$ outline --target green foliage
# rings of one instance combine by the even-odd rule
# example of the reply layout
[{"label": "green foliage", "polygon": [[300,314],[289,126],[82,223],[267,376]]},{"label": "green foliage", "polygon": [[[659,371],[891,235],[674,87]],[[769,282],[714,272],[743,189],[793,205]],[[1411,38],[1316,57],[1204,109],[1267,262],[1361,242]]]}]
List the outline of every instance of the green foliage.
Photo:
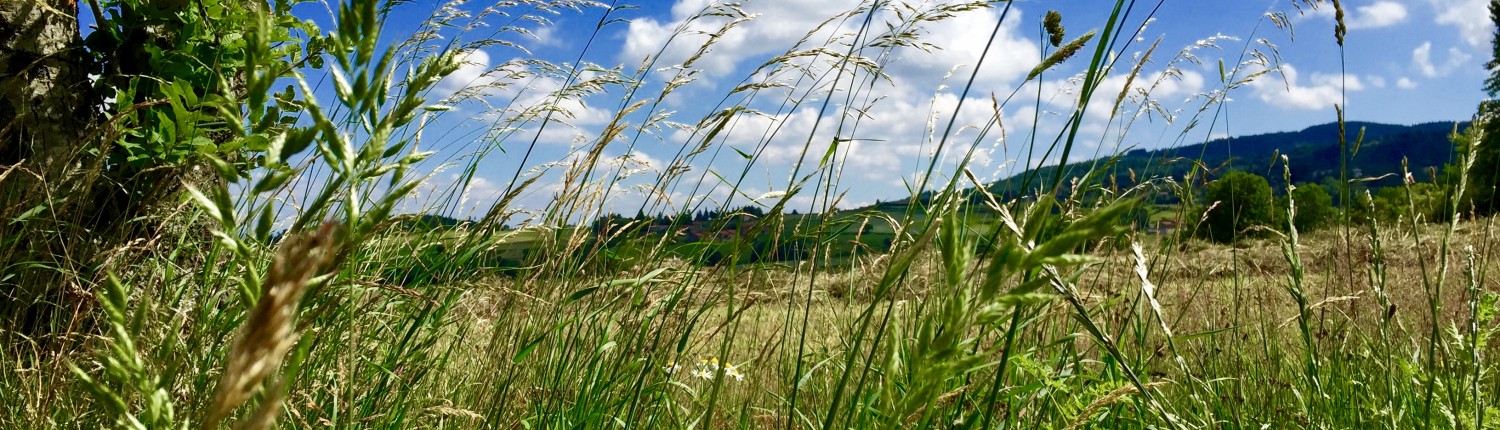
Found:
[{"label": "green foliage", "polygon": [[112,417],[111,427],[126,429],[167,429],[175,426],[174,404],[161,378],[156,376],[138,346],[146,316],[150,315],[150,310],[143,308],[130,312],[128,287],[111,275],[98,294],[106,319],[110,339],[107,347],[97,351],[101,368],[95,371],[98,379],[74,363],[69,363],[69,368],[104,411]]},{"label": "green foliage", "polygon": [[[235,1],[159,2],[135,0],[105,0],[94,5],[104,14],[84,42],[101,74],[96,84],[103,95],[114,98],[114,113],[121,131],[114,142],[118,150],[106,152],[111,167],[129,173],[199,162],[198,156],[213,156],[228,160],[242,160],[246,150],[264,151],[264,145],[226,139],[230,126],[217,120],[218,110],[237,109],[251,92],[250,100],[264,99],[268,88],[246,85],[246,74],[270,74],[272,78],[285,76],[321,50],[316,27],[291,15],[290,10],[297,0],[274,1],[265,5],[269,13],[257,15],[255,10]],[[274,113],[296,113],[297,107],[288,105],[274,110],[270,120],[284,125],[295,119]],[[249,163],[237,163],[247,169]],[[296,40],[308,43],[286,43]]]},{"label": "green foliage", "polygon": [[1199,236],[1221,243],[1228,243],[1255,233],[1251,230],[1258,227],[1274,227],[1276,219],[1274,201],[1269,183],[1261,176],[1241,171],[1232,171],[1207,185],[1205,200],[1208,207],[1202,210],[1207,212],[1201,217],[1204,221],[1197,231]]},{"label": "green foliage", "polygon": [[[1500,101],[1495,98],[1500,95],[1500,29],[1496,29],[1492,38],[1492,58],[1483,66],[1490,74],[1484,82],[1483,90],[1491,97],[1479,104],[1477,116],[1485,120],[1482,133],[1478,139],[1462,140],[1454,140],[1459,154],[1474,152],[1473,163],[1469,172],[1469,183],[1468,190],[1462,198],[1480,214],[1493,214],[1500,210],[1500,191],[1496,191],[1500,184],[1500,119]],[[1500,0],[1490,0],[1488,6],[1491,23],[1500,24]]]},{"label": "green foliage", "polygon": [[1337,219],[1337,210],[1333,207],[1331,194],[1320,185],[1313,183],[1309,183],[1296,186],[1292,194],[1297,210],[1293,224],[1299,231],[1309,232],[1324,228],[1333,224]]},{"label": "green foliage", "polygon": [[1365,221],[1371,218],[1388,223],[1411,219],[1415,216],[1419,222],[1426,223],[1448,220],[1449,204],[1447,187],[1437,184],[1425,182],[1419,182],[1406,187],[1382,187],[1368,197],[1362,194],[1355,196],[1356,205],[1354,213],[1357,221]]},{"label": "green foliage", "polygon": [[1487,119],[1483,124],[1483,133],[1479,135],[1481,139],[1456,139],[1454,144],[1459,155],[1473,152],[1473,163],[1469,172],[1469,185],[1463,201],[1464,211],[1472,207],[1478,214],[1485,215],[1493,214],[1500,210],[1500,101],[1488,100],[1481,104],[1479,114]]},{"label": "green foliage", "polygon": [[[211,242],[206,226],[182,220],[183,185],[215,189],[228,177],[247,176],[268,149],[268,133],[245,133],[241,122],[226,120],[225,113],[251,111],[260,131],[289,126],[299,108],[287,97],[280,97],[276,107],[266,108],[270,83],[286,78],[319,50],[317,28],[289,13],[296,0],[264,2],[249,8],[245,2],[213,0],[176,1],[102,0],[78,3],[78,14],[92,14],[95,22],[85,38],[80,37],[77,16],[51,10],[67,19],[49,20],[65,27],[46,31],[9,32],[6,37],[26,37],[33,32],[68,36],[56,41],[78,55],[58,58],[78,61],[71,66],[86,70],[93,80],[66,83],[68,92],[76,93],[65,110],[91,113],[74,135],[36,137],[37,131],[14,127],[0,147],[15,147],[9,141],[35,140],[59,155],[57,166],[36,165],[50,177],[28,189],[25,181],[0,181],[0,207],[8,218],[0,237],[15,238],[0,258],[0,287],[15,293],[0,297],[0,320],[12,322],[19,332],[41,335],[68,327],[50,324],[50,316],[89,308],[83,294],[63,294],[64,285],[78,285],[83,292],[99,287],[106,271],[133,279],[134,259],[153,253],[169,253],[185,260],[202,260],[207,256],[149,246],[139,253],[121,250],[193,229],[197,234],[180,237]],[[0,164],[18,163],[44,154],[6,151]]]}]

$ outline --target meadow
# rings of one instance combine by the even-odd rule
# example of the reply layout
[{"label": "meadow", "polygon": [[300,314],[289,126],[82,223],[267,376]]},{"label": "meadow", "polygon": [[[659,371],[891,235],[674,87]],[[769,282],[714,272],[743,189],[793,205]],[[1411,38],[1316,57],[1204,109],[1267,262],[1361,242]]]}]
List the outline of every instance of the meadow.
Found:
[{"label": "meadow", "polygon": [[[1408,428],[1500,429],[1500,386],[1493,337],[1500,329],[1496,225],[1461,198],[1442,199],[1442,217],[1418,209],[1421,185],[1464,197],[1484,131],[1486,115],[1451,136],[1462,152],[1447,174],[1397,187],[1405,202],[1366,198],[1361,179],[1345,173],[1330,226],[1298,232],[1294,198],[1275,208],[1283,225],[1252,225],[1224,244],[1198,234],[1211,211],[1239,211],[1238,201],[1205,201],[1205,189],[1223,173],[1205,166],[1182,178],[1131,170],[1133,185],[1118,185],[1106,151],[1092,169],[1025,178],[1018,189],[994,194],[971,169],[972,154],[996,136],[956,134],[956,114],[927,123],[933,150],[898,202],[852,209],[841,198],[848,149],[806,141],[811,158],[772,194],[749,196],[747,176],[690,168],[712,156],[741,157],[747,172],[761,162],[765,149],[721,151],[718,139],[771,99],[783,109],[823,105],[827,120],[855,130],[895,47],[921,46],[923,29],[976,9],[1010,10],[1011,3],[864,3],[828,20],[753,73],[777,79],[744,81],[703,117],[676,118],[660,103],[694,81],[695,59],[752,17],[733,4],[712,4],[695,15],[712,30],[681,28],[704,41],[681,65],[647,62],[632,70],[527,59],[492,69],[517,80],[553,78],[564,84],[475,115],[487,136],[434,151],[427,125],[509,82],[477,79],[452,95],[434,91],[476,48],[499,45],[517,28],[473,25],[486,19],[547,21],[556,14],[593,11],[602,28],[617,10],[591,1],[503,2],[470,14],[449,3],[411,34],[392,35],[385,25],[390,14],[420,10],[410,5],[355,1],[327,6],[339,16],[324,28],[293,16],[291,4],[242,9],[196,0],[203,13],[180,15],[199,52],[233,53],[214,72],[162,78],[240,80],[221,94],[196,94],[186,84],[130,87],[105,105],[111,132],[87,135],[119,149],[112,156],[82,148],[54,194],[22,193],[56,178],[12,166],[1,172],[6,260],[0,331],[0,428],[1050,428]],[[1119,0],[1103,22],[1070,22],[1047,15],[1035,30],[1050,37],[1026,82],[1064,64],[1082,67],[1063,126],[1022,145],[1067,161],[1087,151],[1079,130],[1087,109],[1106,108],[1120,139],[1154,104],[1149,93],[1173,74],[1142,75],[1143,64],[1184,65],[1194,57],[1147,44],[1133,58],[1115,51],[1140,36],[1152,8]],[[619,97],[608,121],[563,160],[523,160],[515,178],[463,222],[432,224],[424,215],[450,216],[471,197],[464,180],[438,187],[436,164],[472,179],[486,157],[529,157],[549,122],[566,120],[568,103],[601,94]],[[84,210],[93,179],[129,168],[129,177],[172,192],[149,198],[127,227],[104,229]],[[1218,87],[1174,121],[1219,121],[1226,95],[1270,74],[1276,52],[1245,42],[1238,64],[1220,64]],[[635,172],[603,153],[669,135],[679,154],[654,172]],[[638,217],[611,217],[617,184],[643,174],[647,191]],[[998,128],[1003,106],[1035,103],[1020,88],[989,89],[996,117],[977,128]],[[1139,94],[1100,87],[1108,76],[1143,80]],[[1357,166],[1358,129],[1339,142],[1348,168]],[[694,224],[696,210],[753,207]],[[967,94],[978,77],[960,71],[953,89]],[[88,2],[96,9],[139,7],[138,1]],[[807,196],[817,211],[793,214],[789,207]],[[1290,27],[1287,15],[1269,14],[1266,27]],[[1285,160],[1267,169],[1292,182]],[[1299,7],[1342,8],[1338,3],[1298,2]],[[1177,222],[1171,231],[1147,230],[1165,219]],[[541,195],[543,208],[520,204]],[[1182,203],[1154,204],[1164,194]],[[730,191],[708,199],[714,185]]]}]

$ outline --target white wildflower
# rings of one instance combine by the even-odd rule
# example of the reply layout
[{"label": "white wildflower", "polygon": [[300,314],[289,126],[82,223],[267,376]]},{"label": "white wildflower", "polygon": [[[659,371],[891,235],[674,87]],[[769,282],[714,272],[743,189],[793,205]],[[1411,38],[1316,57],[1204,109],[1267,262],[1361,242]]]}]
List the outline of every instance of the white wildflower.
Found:
[{"label": "white wildflower", "polygon": [[724,374],[729,377],[734,379],[737,381],[742,381],[745,375],[737,368],[739,367],[730,363],[726,362],[724,368]]}]

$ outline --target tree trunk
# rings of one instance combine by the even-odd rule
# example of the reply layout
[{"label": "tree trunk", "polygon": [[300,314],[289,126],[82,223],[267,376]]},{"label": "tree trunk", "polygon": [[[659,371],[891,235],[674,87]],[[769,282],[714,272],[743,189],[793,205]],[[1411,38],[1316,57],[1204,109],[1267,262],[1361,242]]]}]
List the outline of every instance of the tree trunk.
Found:
[{"label": "tree trunk", "polygon": [[92,129],[97,117],[98,98],[92,96],[88,73],[88,59],[81,47],[81,39],[76,16],[68,15],[77,9],[66,0],[22,1],[0,1],[0,165],[21,170],[9,173],[7,183],[55,183],[65,175],[76,152],[73,148],[84,139],[83,132]]},{"label": "tree trunk", "polygon": [[[205,22],[206,16],[191,14],[194,1],[124,2],[99,20],[108,37],[91,52],[85,48],[73,0],[0,0],[0,325],[30,336],[79,330],[77,316],[86,314],[93,300],[92,286],[112,272],[128,280],[137,261],[164,253],[177,253],[180,264],[199,265],[194,249],[177,250],[179,236],[197,244],[212,241],[206,219],[191,224],[174,217],[184,182],[207,189],[222,186],[222,178],[190,156],[183,158],[150,158],[150,166],[124,161],[125,143],[164,152],[194,136],[177,136],[178,141],[160,141],[150,133],[121,135],[114,127],[151,128],[160,121],[156,114],[176,109],[165,105],[161,83],[189,83],[202,97],[212,92],[237,99],[243,92],[240,62],[218,63],[221,58],[239,58],[238,48],[218,45],[226,32],[243,31],[242,17]],[[183,57],[161,55],[172,51],[200,56],[216,77],[160,62]],[[198,124],[192,129],[220,145],[232,137],[225,129]],[[103,93],[130,98],[104,104]],[[236,160],[238,151],[219,152],[222,159]],[[194,111],[201,106],[179,106]]]},{"label": "tree trunk", "polygon": [[83,289],[66,274],[76,267],[72,260],[92,254],[92,240],[77,240],[72,226],[58,214],[59,207],[89,192],[78,188],[78,173],[88,142],[86,134],[97,128],[100,102],[90,84],[90,61],[82,47],[75,6],[70,0],[0,1],[0,194],[0,264],[0,315],[13,329],[27,334],[46,329],[55,313],[69,311],[68,303],[78,303]]}]

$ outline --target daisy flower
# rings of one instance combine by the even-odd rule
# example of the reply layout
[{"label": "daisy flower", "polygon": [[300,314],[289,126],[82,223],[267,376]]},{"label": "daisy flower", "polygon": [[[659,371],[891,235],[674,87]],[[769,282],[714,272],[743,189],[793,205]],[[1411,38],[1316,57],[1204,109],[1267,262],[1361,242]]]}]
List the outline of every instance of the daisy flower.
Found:
[{"label": "daisy flower", "polygon": [[729,377],[733,378],[737,381],[743,381],[744,375],[738,368],[738,366],[726,362],[724,368],[724,374]]}]

